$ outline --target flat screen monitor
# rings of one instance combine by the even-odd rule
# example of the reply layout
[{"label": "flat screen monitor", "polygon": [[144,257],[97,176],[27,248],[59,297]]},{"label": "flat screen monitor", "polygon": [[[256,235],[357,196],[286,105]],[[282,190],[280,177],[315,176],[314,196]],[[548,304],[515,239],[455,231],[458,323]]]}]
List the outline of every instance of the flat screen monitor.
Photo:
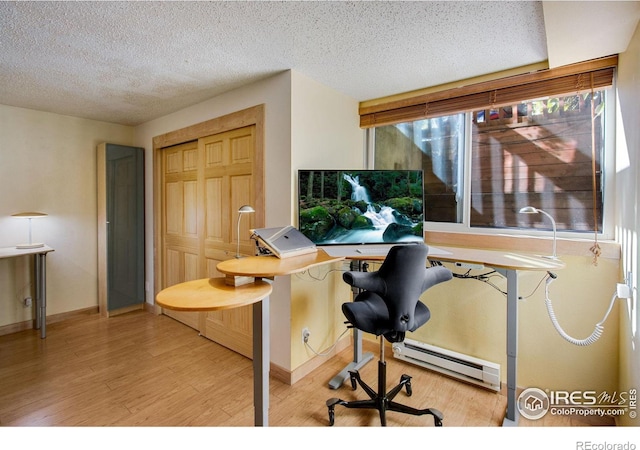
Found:
[{"label": "flat screen monitor", "polygon": [[317,245],[382,244],[392,244],[414,242],[424,242],[423,231],[424,212],[423,199],[423,172],[419,170],[298,170],[298,229]]}]

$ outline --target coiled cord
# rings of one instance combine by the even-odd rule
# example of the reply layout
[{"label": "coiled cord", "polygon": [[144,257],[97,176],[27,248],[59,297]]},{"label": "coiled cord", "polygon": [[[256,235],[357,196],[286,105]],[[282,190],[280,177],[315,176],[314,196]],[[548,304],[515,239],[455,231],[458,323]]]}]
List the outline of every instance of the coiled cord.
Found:
[{"label": "coiled cord", "polygon": [[549,296],[549,285],[558,277],[551,272],[548,272],[549,275],[546,281],[545,292],[545,301],[550,318],[553,325],[556,330],[564,339],[573,344],[579,346],[587,346],[592,344],[598,340],[602,335],[604,331],[604,324],[613,308],[617,296],[617,292],[614,293],[607,311],[602,320],[596,324],[594,330],[591,335],[584,339],[576,339],[567,334],[560,325],[555,315],[550,297]]}]

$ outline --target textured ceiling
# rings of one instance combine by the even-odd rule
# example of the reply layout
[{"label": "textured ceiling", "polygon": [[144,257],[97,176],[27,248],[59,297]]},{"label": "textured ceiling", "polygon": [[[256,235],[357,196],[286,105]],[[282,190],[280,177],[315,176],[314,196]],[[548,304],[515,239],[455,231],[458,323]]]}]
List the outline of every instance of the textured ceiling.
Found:
[{"label": "textured ceiling", "polygon": [[364,2],[271,1],[163,2],[0,2],[0,104],[15,106],[134,126],[290,68],[357,100],[363,101],[548,60],[542,3],[530,1]]}]

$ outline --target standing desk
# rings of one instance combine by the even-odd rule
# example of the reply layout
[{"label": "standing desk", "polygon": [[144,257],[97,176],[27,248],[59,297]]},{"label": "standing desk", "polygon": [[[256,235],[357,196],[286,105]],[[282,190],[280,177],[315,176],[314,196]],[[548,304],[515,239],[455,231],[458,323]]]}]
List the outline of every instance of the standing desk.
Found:
[{"label": "standing desk", "polygon": [[36,296],[36,308],[35,329],[40,329],[42,339],[46,338],[46,254],[55,250],[50,247],[45,245],[40,247],[23,249],[19,249],[15,247],[0,248],[0,259],[32,255],[34,256],[34,264]]},{"label": "standing desk", "polygon": [[231,308],[253,304],[253,348],[254,392],[254,425],[259,426],[268,426],[269,393],[269,368],[270,364],[269,343],[269,297],[272,291],[271,284],[263,280],[301,272],[315,266],[341,261],[343,257],[331,257],[321,250],[315,253],[280,259],[274,256],[254,256],[227,260],[217,264],[217,270],[227,276],[223,277],[197,280],[178,284],[162,290],[156,297],[157,304],[166,308],[187,311],[209,311]]},{"label": "standing desk", "polygon": [[[443,250],[428,254],[428,260],[444,262],[479,264],[495,270],[507,279],[507,312],[506,321],[507,371],[507,409],[503,422],[503,426],[518,426],[518,416],[516,409],[517,369],[518,337],[518,271],[550,271],[564,268],[565,264],[561,261],[530,254],[524,254],[506,251],[451,247],[445,247],[438,245],[436,249]],[[364,256],[360,259],[381,260],[385,257],[368,257]]]}]

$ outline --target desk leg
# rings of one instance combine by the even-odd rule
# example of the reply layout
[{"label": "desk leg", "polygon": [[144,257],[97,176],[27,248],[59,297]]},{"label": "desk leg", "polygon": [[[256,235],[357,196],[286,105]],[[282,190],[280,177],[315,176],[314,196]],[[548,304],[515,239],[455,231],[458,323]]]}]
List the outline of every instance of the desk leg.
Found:
[{"label": "desk leg", "polygon": [[261,301],[253,304],[253,359],[254,381],[254,422],[255,426],[268,426],[269,394],[270,341],[269,322],[269,296]]},{"label": "desk leg", "polygon": [[36,329],[40,329],[42,339],[46,338],[46,253],[34,255],[36,302]]},{"label": "desk leg", "polygon": [[[362,332],[354,327],[353,330],[353,360],[346,367],[330,380],[329,385],[331,389],[339,389],[348,378],[349,380],[349,371],[353,371],[358,370],[373,359],[373,355],[370,351],[363,354],[362,337]],[[367,271],[363,266],[362,261],[351,261],[351,270]],[[359,293],[359,289],[354,287],[352,289],[354,297]]]},{"label": "desk leg", "polygon": [[518,278],[517,271],[501,269],[497,270],[506,277],[507,281],[507,406],[506,415],[503,421],[503,426],[517,426],[519,417],[517,410],[516,398],[517,382],[517,364],[518,342]]},{"label": "desk leg", "polygon": [[362,332],[354,328],[353,331],[353,348],[354,352],[353,361],[349,363],[346,367],[330,380],[329,385],[331,389],[339,389],[345,381],[349,378],[349,371],[353,371],[358,370],[374,358],[371,352],[362,353]]}]

